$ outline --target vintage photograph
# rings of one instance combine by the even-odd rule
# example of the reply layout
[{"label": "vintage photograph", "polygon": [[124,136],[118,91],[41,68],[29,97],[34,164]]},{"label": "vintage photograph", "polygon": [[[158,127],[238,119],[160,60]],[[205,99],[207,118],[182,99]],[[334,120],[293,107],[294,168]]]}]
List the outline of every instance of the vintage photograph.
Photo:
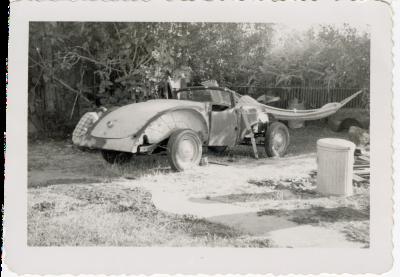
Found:
[{"label": "vintage photograph", "polygon": [[281,248],[370,248],[370,26],[366,24],[337,23],[289,24],[273,23],[137,22],[33,21],[29,23],[28,100],[28,125],[27,246],[103,246]]}]

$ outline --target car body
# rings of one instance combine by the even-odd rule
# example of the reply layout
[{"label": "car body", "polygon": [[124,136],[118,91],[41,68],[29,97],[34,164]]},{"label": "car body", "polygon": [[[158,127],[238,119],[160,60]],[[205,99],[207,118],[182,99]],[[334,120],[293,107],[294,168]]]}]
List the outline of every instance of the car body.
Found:
[{"label": "car body", "polygon": [[352,126],[359,127],[365,129],[369,129],[370,121],[370,115],[368,109],[358,108],[342,108],[333,115],[328,118],[328,124],[331,129],[336,132],[344,130],[348,130]]},{"label": "car body", "polygon": [[[167,150],[173,169],[182,170],[198,163],[202,153],[202,147],[205,146],[214,151],[222,151],[226,148],[248,141],[257,136],[266,137],[274,137],[277,141],[267,138],[266,147],[270,155],[283,155],[289,143],[289,135],[286,127],[282,124],[274,123],[274,133],[269,128],[275,121],[272,115],[268,114],[262,106],[251,103],[242,103],[238,94],[226,88],[216,87],[189,87],[177,92],[177,99],[160,99],[127,105],[106,113],[89,128],[83,139],[79,142],[79,146],[99,149],[103,150],[103,155],[107,161],[113,162],[120,153],[141,154],[151,154]],[[182,157],[186,155],[191,162],[182,166],[174,164],[173,157],[178,157],[179,150]],[[195,159],[190,158],[189,155],[196,155]],[[178,148],[174,149],[174,142]]]}]

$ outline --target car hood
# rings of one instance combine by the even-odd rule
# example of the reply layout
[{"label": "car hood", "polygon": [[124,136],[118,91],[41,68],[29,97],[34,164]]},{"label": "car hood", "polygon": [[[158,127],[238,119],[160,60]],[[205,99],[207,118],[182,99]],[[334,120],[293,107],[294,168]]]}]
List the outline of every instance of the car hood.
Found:
[{"label": "car hood", "polygon": [[181,108],[189,108],[199,110],[204,110],[206,104],[198,102],[181,100],[149,100],[149,101],[127,105],[116,109],[104,115],[97,123],[91,131],[91,135],[95,137],[106,138],[124,138],[136,134],[149,122],[158,115],[169,110],[173,110]]}]

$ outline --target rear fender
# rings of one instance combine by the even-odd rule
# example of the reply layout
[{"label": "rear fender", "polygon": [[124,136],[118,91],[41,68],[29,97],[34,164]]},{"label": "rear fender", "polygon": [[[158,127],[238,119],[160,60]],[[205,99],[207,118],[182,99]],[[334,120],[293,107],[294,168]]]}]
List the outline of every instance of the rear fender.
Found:
[{"label": "rear fender", "polygon": [[190,129],[198,133],[200,138],[203,143],[208,140],[209,134],[209,125],[208,118],[205,113],[191,108],[175,108],[177,109],[168,110],[158,114],[151,119],[137,134],[138,141],[145,141],[150,144],[160,143],[162,141],[166,139],[175,131],[179,129]]}]

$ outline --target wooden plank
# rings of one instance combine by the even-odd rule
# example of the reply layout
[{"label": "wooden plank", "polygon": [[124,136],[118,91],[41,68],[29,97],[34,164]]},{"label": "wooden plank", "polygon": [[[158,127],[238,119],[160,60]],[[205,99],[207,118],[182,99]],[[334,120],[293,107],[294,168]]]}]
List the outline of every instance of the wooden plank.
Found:
[{"label": "wooden plank", "polygon": [[354,164],[354,166],[361,167],[368,167],[371,165],[369,163],[365,162],[360,162],[356,161]]},{"label": "wooden plank", "polygon": [[364,161],[370,162],[370,158],[367,156],[361,155],[363,156],[358,156],[358,158]]},{"label": "wooden plank", "polygon": [[352,171],[356,174],[370,174],[370,170],[368,169],[369,170],[362,169],[359,169]]},{"label": "wooden plank", "polygon": [[230,166],[227,164],[222,163],[211,161],[207,162],[210,164],[214,164],[224,166]]},{"label": "wooden plank", "polygon": [[355,160],[361,162],[365,162],[369,163],[369,161],[370,161],[368,157],[363,156],[363,158],[361,158],[361,154],[360,156],[355,156]]},{"label": "wooden plank", "polygon": [[244,121],[246,129],[246,130],[250,132],[250,134],[251,142],[255,158],[257,159],[259,158],[258,154],[257,147],[255,139],[254,134],[250,125],[248,121],[247,114],[242,111],[242,117]]},{"label": "wooden plank", "polygon": [[255,143],[255,138],[253,133],[250,134],[251,142],[255,158],[258,159],[259,159],[257,148],[256,141]]},{"label": "wooden plank", "polygon": [[368,178],[369,179],[370,174],[368,173],[363,174],[365,173],[354,173],[357,175],[361,177]]},{"label": "wooden plank", "polygon": [[369,166],[371,164],[369,162],[362,160],[357,160],[356,159],[355,164],[360,165],[365,165]]},{"label": "wooden plank", "polygon": [[368,164],[366,165],[354,165],[354,168],[368,168],[371,166]]},{"label": "wooden plank", "polygon": [[359,156],[357,156],[355,161],[357,162],[364,163],[368,163],[369,165],[369,161],[370,162],[368,158],[359,158]]},{"label": "wooden plank", "polygon": [[362,182],[367,181],[367,180],[355,174],[353,174],[353,180],[358,182]]}]

